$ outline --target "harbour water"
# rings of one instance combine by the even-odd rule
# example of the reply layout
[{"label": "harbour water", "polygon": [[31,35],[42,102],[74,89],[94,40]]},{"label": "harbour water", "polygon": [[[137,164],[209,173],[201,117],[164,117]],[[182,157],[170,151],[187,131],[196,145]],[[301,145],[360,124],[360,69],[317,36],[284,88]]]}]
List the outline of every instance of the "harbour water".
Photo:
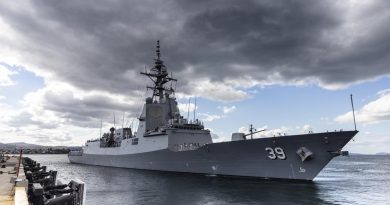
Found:
[{"label": "harbour water", "polygon": [[86,183],[86,205],[103,204],[195,204],[206,204],[210,205],[217,204],[320,204],[353,204],[357,205],[374,204],[390,204],[390,156],[366,155],[354,155],[347,157],[337,157],[310,183],[247,179],[236,179],[211,176],[171,173],[117,168],[70,164],[66,155],[30,155],[28,156],[43,165],[47,165],[49,169],[58,170],[58,178],[64,182],[74,179],[80,179]]}]

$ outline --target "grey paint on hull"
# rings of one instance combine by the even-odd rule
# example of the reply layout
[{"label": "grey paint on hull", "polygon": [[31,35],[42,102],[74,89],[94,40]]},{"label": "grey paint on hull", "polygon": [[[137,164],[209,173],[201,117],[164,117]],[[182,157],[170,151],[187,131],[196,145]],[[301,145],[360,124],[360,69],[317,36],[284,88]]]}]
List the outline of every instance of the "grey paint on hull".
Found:
[{"label": "grey paint on hull", "polygon": [[[75,156],[69,155],[70,162],[75,163],[94,165],[141,169],[152,170],[195,173],[252,177],[289,179],[306,180],[313,180],[335,155],[331,153],[342,149],[357,133],[357,131],[344,131],[342,132],[332,132],[279,137],[216,143],[206,145],[196,150],[188,151],[174,152],[167,149],[157,151],[125,155],[98,155],[84,154],[80,156]],[[270,153],[266,150],[267,146],[273,148],[278,147],[282,148],[286,156],[285,160],[277,159],[273,160],[268,157]],[[303,162],[296,152],[300,147],[305,147],[314,153],[312,158]]]}]

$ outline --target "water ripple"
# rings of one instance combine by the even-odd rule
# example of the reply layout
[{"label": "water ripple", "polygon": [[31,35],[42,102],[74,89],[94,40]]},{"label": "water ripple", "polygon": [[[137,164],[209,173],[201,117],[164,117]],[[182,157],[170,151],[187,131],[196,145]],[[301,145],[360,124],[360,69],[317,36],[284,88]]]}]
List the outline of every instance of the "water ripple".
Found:
[{"label": "water ripple", "polygon": [[79,179],[87,183],[86,204],[113,204],[117,205],[126,204],[186,204],[190,205],[207,204],[211,205],[218,204],[338,204],[355,204],[359,205],[368,204],[390,204],[389,194],[390,190],[390,156],[372,156],[364,155],[345,157],[338,157],[329,164],[312,183],[298,183],[251,179],[234,179],[221,177],[171,173],[115,168],[70,164],[66,155],[30,155],[30,157],[51,169],[59,171],[58,178],[65,182],[74,179]]}]

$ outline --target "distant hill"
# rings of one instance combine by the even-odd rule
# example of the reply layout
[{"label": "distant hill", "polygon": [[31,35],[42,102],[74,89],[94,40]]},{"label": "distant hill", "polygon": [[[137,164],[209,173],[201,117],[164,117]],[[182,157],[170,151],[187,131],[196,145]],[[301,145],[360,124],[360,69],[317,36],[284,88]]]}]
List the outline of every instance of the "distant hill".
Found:
[{"label": "distant hill", "polygon": [[356,153],[348,153],[351,155],[390,155],[390,153],[384,152],[380,152],[375,154],[370,154]]},{"label": "distant hill", "polygon": [[390,155],[390,153],[384,152],[380,152],[378,153],[374,154],[376,155]]},{"label": "distant hill", "polygon": [[348,153],[351,155],[365,155],[367,154],[355,153]]},{"label": "distant hill", "polygon": [[[46,148],[46,146],[40,145],[31,144],[22,142],[14,142],[16,143],[12,143],[2,144],[9,149],[15,149],[13,148],[20,149],[41,149]],[[1,149],[1,144],[0,147]]]},{"label": "distant hill", "polygon": [[8,144],[0,143],[0,149],[11,150],[9,149],[14,149],[15,147],[15,146]]},{"label": "distant hill", "polygon": [[33,150],[44,149],[42,150],[51,149],[80,149],[80,147],[74,146],[48,146],[32,144],[21,142],[16,142],[12,143],[0,143],[0,149],[5,150],[11,150],[28,149]]}]

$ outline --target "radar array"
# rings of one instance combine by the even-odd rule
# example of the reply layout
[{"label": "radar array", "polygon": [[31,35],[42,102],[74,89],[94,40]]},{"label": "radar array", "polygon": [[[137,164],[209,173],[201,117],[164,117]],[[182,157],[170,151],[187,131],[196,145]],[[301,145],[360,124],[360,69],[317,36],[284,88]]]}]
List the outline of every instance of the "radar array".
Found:
[{"label": "radar array", "polygon": [[160,41],[157,41],[156,52],[157,58],[153,60],[155,60],[155,64],[150,70],[150,72],[144,71],[146,72],[140,72],[140,74],[148,76],[153,82],[155,84],[152,86],[147,86],[147,88],[153,90],[153,98],[158,96],[160,101],[164,98],[164,91],[167,96],[168,96],[173,93],[174,93],[174,89],[171,87],[168,88],[163,85],[167,83],[168,82],[173,81],[177,81],[177,79],[173,79],[172,75],[172,73],[170,77],[168,73],[166,67],[161,59],[160,45]]}]

